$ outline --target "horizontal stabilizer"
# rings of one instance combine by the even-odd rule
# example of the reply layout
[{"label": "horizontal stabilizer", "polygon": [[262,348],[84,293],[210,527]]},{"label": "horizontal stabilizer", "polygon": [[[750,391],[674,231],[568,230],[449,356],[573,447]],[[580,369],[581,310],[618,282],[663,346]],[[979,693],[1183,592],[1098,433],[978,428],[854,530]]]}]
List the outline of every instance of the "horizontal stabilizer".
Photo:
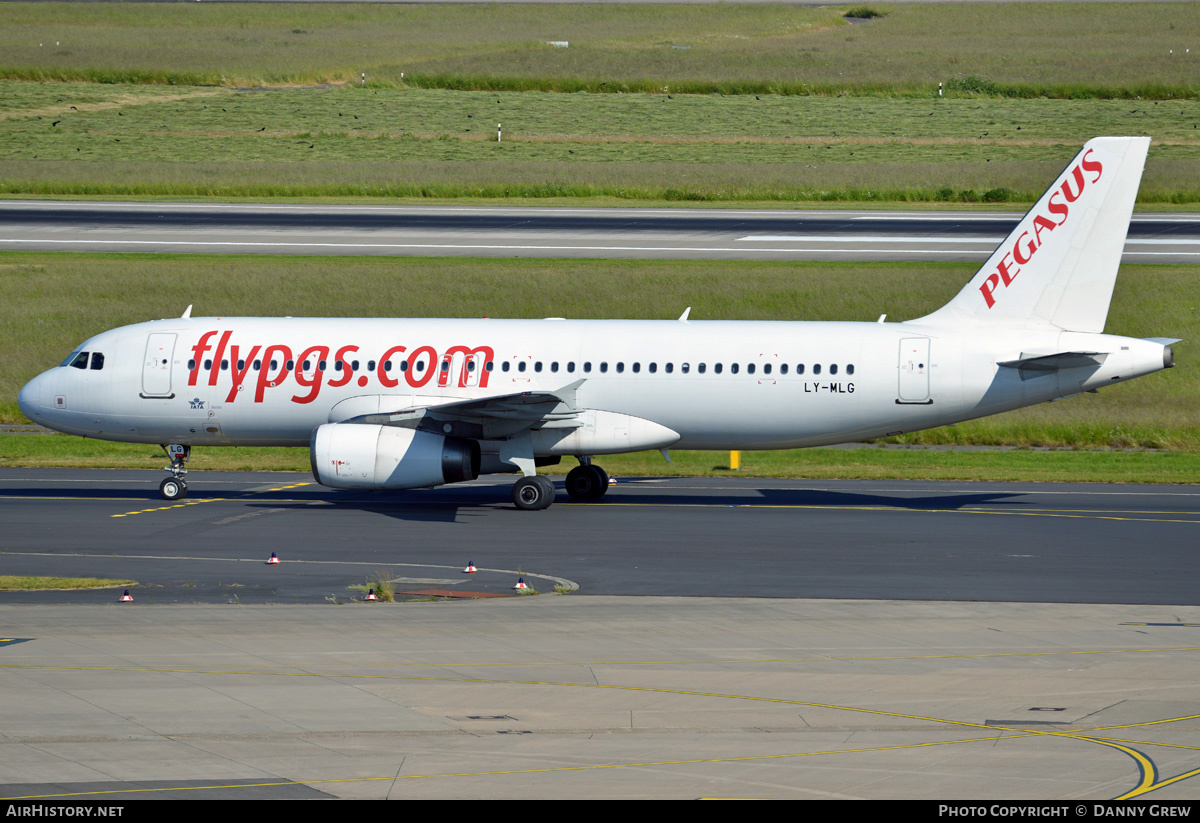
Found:
[{"label": "horizontal stabilizer", "polygon": [[1098,352],[1062,352],[1043,355],[1022,353],[1019,359],[996,363],[999,367],[1019,369],[1022,380],[1028,380],[1065,369],[1100,366],[1108,356],[1108,353]]}]

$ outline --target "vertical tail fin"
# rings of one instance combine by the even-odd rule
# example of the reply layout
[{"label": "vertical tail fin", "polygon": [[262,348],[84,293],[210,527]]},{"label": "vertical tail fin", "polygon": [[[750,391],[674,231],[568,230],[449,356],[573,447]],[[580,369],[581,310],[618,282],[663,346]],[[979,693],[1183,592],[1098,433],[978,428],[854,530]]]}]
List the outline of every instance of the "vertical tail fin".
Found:
[{"label": "vertical tail fin", "polygon": [[1123,248],[1150,141],[1149,137],[1101,137],[1090,140],[958,295],[942,308],[916,322],[944,325],[987,324],[1049,326],[1080,332],[1103,332]]}]

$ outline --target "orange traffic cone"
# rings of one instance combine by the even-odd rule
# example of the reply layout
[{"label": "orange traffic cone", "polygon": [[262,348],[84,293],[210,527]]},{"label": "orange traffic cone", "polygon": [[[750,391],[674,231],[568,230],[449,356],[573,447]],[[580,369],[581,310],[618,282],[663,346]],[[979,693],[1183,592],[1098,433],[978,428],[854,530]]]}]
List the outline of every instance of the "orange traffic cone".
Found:
[{"label": "orange traffic cone", "polygon": [[525,583],[521,576],[513,589],[518,590],[526,590],[529,588]]},{"label": "orange traffic cone", "polygon": [[128,589],[125,589],[123,595],[119,598],[119,602],[133,602],[133,599]]},{"label": "orange traffic cone", "polygon": [[373,588],[369,590],[369,591],[365,598],[367,602],[377,601],[378,599],[374,592]]},{"label": "orange traffic cone", "polygon": [[277,556],[275,552],[272,552],[271,556],[266,563],[269,565],[275,565],[281,563]]},{"label": "orange traffic cone", "polygon": [[473,565],[473,561],[469,561],[467,566],[462,573],[473,574],[477,572],[477,568]]}]

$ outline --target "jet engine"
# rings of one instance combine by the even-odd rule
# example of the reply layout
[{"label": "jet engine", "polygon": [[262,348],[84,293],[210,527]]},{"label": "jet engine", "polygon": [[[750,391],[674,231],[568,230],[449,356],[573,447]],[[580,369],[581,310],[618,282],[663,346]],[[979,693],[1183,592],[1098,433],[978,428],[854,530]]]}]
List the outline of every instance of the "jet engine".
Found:
[{"label": "jet engine", "polygon": [[481,454],[478,441],[439,435],[407,428],[355,423],[323,424],[314,430],[310,444],[310,458],[313,474],[318,483],[333,488],[354,489],[399,489],[425,487],[476,479],[479,473]]}]

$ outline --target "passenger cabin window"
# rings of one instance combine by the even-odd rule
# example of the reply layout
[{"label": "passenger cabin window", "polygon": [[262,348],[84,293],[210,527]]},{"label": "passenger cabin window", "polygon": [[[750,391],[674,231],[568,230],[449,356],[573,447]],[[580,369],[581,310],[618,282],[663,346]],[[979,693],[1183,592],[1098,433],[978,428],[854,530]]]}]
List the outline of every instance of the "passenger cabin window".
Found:
[{"label": "passenger cabin window", "polygon": [[788,366],[786,363],[780,365],[780,374],[785,376],[788,372]]},{"label": "passenger cabin window", "polygon": [[803,375],[805,372],[805,364],[797,364],[796,369],[796,375]]},{"label": "passenger cabin window", "polygon": [[97,352],[93,352],[91,356],[91,370],[102,370],[104,365],[104,357],[103,353]]},{"label": "passenger cabin window", "polygon": [[707,364],[702,362],[697,365],[697,369],[699,374],[704,374],[706,371]]},{"label": "passenger cabin window", "polygon": [[813,364],[813,375],[817,375],[821,374],[821,364]]},{"label": "passenger cabin window", "polygon": [[714,373],[718,374],[722,373],[723,367],[722,363],[715,363],[714,366]]},{"label": "passenger cabin window", "polygon": [[848,364],[846,368],[847,370],[847,374],[849,375],[853,375],[854,373],[854,365],[852,364]]},{"label": "passenger cabin window", "polygon": [[502,371],[507,373],[510,369],[510,362],[505,360],[502,364]]},{"label": "passenger cabin window", "polygon": [[838,372],[838,367],[835,363],[830,366],[830,374],[835,376]]},{"label": "passenger cabin window", "polygon": [[681,363],[681,372],[685,374],[689,373],[690,367],[689,363]]}]

